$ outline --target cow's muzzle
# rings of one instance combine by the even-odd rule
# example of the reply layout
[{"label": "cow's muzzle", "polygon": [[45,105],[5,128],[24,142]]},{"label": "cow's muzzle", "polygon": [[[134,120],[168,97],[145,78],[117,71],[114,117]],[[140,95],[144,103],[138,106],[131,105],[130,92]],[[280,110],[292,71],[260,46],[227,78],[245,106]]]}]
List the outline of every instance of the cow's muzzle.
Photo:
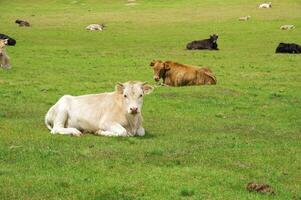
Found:
[{"label": "cow's muzzle", "polygon": [[137,114],[138,112],[138,108],[137,107],[133,107],[131,108],[130,109],[130,114]]},{"label": "cow's muzzle", "polygon": [[159,76],[154,76],[153,78],[157,83],[160,79]]}]

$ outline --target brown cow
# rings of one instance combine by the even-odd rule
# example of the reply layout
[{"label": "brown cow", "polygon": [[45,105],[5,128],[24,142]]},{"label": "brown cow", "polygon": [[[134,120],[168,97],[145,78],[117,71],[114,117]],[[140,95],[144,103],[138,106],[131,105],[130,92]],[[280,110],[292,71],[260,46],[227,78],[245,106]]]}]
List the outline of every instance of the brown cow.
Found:
[{"label": "brown cow", "polygon": [[166,61],[164,62],[160,60],[155,60],[150,63],[154,71],[154,75],[153,78],[157,83],[162,77],[163,81],[163,85],[164,84],[171,86],[176,86],[195,85],[216,84],[217,80],[210,69],[208,68],[200,68],[195,66],[187,65],[182,64],[171,61]]},{"label": "brown cow", "polygon": [[5,69],[9,69],[10,67],[10,59],[6,53],[5,47],[8,43],[8,39],[2,40],[1,38],[0,40],[0,67]]}]

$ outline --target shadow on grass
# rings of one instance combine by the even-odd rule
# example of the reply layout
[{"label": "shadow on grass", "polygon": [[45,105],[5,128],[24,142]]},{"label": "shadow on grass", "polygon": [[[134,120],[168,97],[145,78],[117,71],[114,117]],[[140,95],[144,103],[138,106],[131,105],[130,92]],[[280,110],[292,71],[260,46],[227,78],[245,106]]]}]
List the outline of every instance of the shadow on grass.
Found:
[{"label": "shadow on grass", "polygon": [[121,139],[128,140],[126,139],[133,138],[141,140],[150,139],[151,139],[157,136],[154,136],[156,135],[150,133],[146,131],[145,135],[143,136],[126,137],[115,137],[103,136],[91,133],[85,133],[83,134],[79,137],[71,135],[54,134],[52,134],[46,133],[49,134],[49,136],[54,137],[54,136],[57,137],[71,137],[75,138],[88,137],[93,137],[93,136],[101,138],[112,138],[120,140]]},{"label": "shadow on grass", "polygon": [[152,139],[156,137],[155,135],[147,131],[146,131],[144,136],[140,137],[141,136],[136,136],[134,137],[140,140]]}]

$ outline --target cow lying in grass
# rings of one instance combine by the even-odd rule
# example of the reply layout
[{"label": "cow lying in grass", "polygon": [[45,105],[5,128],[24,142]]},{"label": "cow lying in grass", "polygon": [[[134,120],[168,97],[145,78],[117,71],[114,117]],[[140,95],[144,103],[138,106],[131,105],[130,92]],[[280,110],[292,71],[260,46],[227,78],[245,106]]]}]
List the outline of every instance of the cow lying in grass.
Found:
[{"label": "cow lying in grass", "polygon": [[201,50],[205,49],[212,50],[219,50],[218,47],[217,43],[218,35],[214,34],[212,36],[211,34],[209,39],[199,40],[193,41],[187,44],[186,48],[189,50]]},{"label": "cow lying in grass", "polygon": [[91,24],[87,26],[86,29],[87,30],[91,30],[102,31],[104,28],[105,27],[104,24]]},{"label": "cow lying in grass", "polygon": [[129,81],[129,82],[117,84],[114,92],[97,94],[93,94],[81,96],[74,96],[66,95],[60,98],[56,104],[50,108],[45,117],[45,121],[46,125],[52,134],[65,134],[79,136],[83,133],[88,132],[106,136],[135,136],[133,135],[143,136],[145,132],[142,126],[142,117],[141,112],[144,95],[151,93],[154,88],[145,83],[134,81]]},{"label": "cow lying in grass", "polygon": [[283,25],[279,28],[282,30],[290,30],[295,29],[295,26],[293,25]]},{"label": "cow lying in grass", "polygon": [[242,16],[244,17],[240,17],[239,20],[240,21],[247,21],[252,17],[250,16]]},{"label": "cow lying in grass", "polygon": [[272,3],[270,2],[268,3],[263,3],[259,5],[259,8],[272,8]]},{"label": "cow lying in grass", "polygon": [[278,47],[276,49],[276,53],[290,53],[292,54],[297,53],[297,54],[301,53],[301,46],[297,44],[293,43],[279,43]]},{"label": "cow lying in grass", "polygon": [[2,40],[7,39],[7,45],[11,46],[15,46],[16,42],[16,40],[12,38],[7,35],[3,34],[0,34],[0,39],[4,39]]},{"label": "cow lying in grass", "polygon": [[5,47],[8,42],[8,39],[2,40],[1,38],[0,41],[0,67],[4,68],[5,69],[9,69],[10,67],[10,60],[6,53]]},{"label": "cow lying in grass", "polygon": [[31,26],[30,23],[24,20],[17,19],[15,22],[15,23],[19,24],[20,27],[30,27]]},{"label": "cow lying in grass", "polygon": [[168,61],[155,60],[150,63],[150,65],[153,69],[154,73],[153,79],[157,82],[161,79],[163,79],[163,84],[171,86],[180,86],[195,85],[216,84],[217,80],[210,69],[208,68],[200,68],[195,66],[180,64],[175,62],[169,61]]}]

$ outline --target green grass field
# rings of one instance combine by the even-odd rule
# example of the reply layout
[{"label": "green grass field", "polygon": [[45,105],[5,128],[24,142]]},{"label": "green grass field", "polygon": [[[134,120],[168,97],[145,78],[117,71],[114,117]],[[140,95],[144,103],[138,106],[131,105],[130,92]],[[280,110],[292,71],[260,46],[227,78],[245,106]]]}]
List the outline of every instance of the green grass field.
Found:
[{"label": "green grass field", "polygon": [[[6,47],[12,63],[12,70],[0,70],[0,199],[77,199],[122,200],[142,199],[153,200],[178,199],[238,200],[243,199],[285,199],[301,200],[301,55],[276,55],[274,51],[279,42],[290,42],[301,43],[301,0],[274,0],[272,9],[258,9],[259,0],[137,0],[137,6],[126,6],[126,1],[118,0],[0,0],[0,32],[10,35],[18,41],[16,47]],[[44,116],[49,108],[64,94],[79,95],[112,91],[116,83],[131,80],[142,80],[154,84],[152,70],[149,64],[152,59],[172,60],[188,64],[211,67],[219,80],[217,86],[202,86],[175,88],[169,87],[157,87],[153,93],[146,97],[143,109],[146,137],[119,138],[99,137],[92,135],[77,137],[51,135],[44,125]],[[192,40],[206,38],[213,33],[219,33],[219,51],[185,51],[186,43]],[[275,191],[275,196],[251,193],[244,188],[249,181],[271,184]],[[104,22],[108,27],[102,32],[89,32],[84,29],[87,24]],[[19,28],[14,22],[18,17],[32,22],[32,28]],[[282,31],[278,28],[284,24],[295,24],[296,30]],[[239,22],[238,16],[252,15],[251,21]]]}]

